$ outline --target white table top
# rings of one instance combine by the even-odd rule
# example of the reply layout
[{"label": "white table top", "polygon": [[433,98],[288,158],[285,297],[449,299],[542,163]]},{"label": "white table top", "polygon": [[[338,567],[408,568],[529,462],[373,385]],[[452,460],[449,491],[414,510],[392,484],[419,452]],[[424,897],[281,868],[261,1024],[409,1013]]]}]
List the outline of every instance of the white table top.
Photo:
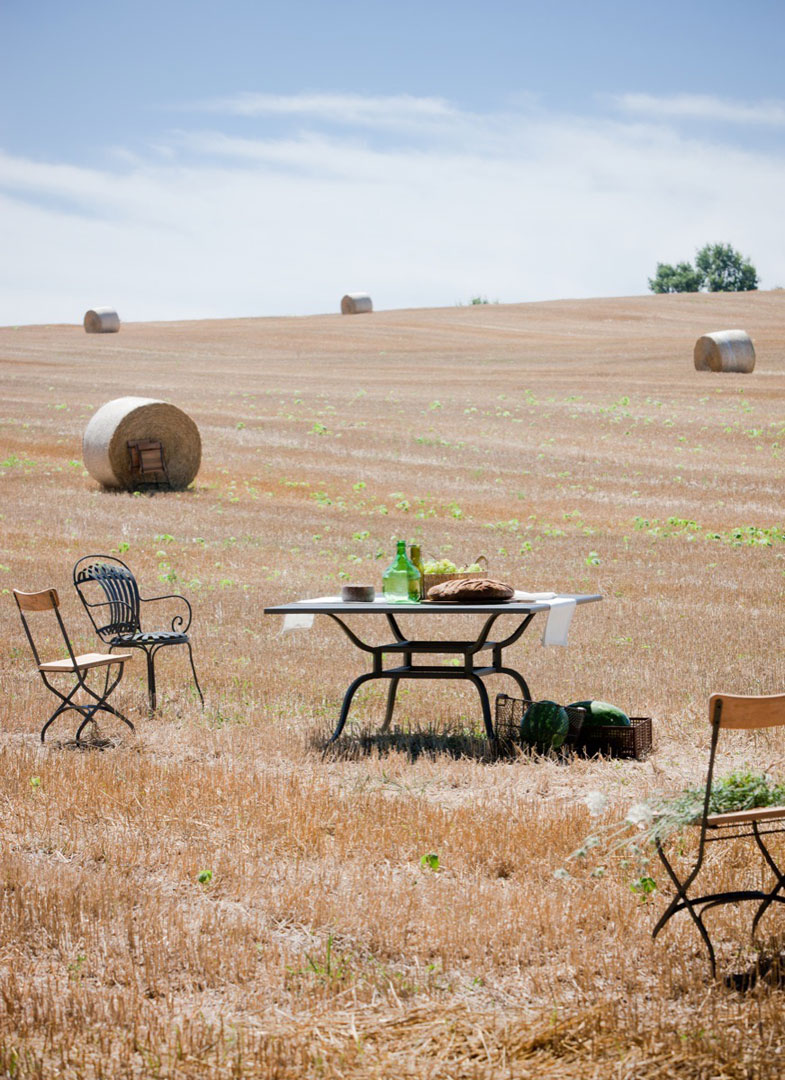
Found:
[{"label": "white table top", "polygon": [[442,613],[525,614],[549,610],[552,602],[556,600],[574,600],[578,605],[603,600],[602,594],[556,594],[549,599],[525,601],[465,603],[423,601],[419,603],[391,603],[386,601],[382,595],[378,595],[373,602],[343,602],[339,596],[315,598],[264,608],[265,614],[387,614],[400,615]]}]

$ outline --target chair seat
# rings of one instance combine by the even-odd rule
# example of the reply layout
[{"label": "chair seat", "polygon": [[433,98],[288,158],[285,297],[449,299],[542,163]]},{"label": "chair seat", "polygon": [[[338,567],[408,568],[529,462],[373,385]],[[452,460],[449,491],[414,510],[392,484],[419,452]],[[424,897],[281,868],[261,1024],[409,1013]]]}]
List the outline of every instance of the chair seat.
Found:
[{"label": "chair seat", "polygon": [[52,672],[82,670],[103,666],[131,659],[133,655],[128,653],[106,654],[89,653],[80,655],[75,657],[75,663],[69,658],[40,664],[37,670]]},{"label": "chair seat", "polygon": [[132,634],[118,635],[111,640],[110,645],[132,645],[177,644],[187,643],[189,639],[187,635],[170,631],[161,631],[157,632],[136,632]]},{"label": "chair seat", "polygon": [[707,828],[715,828],[730,827],[755,821],[764,822],[785,818],[785,806],[768,806],[739,811],[708,815],[706,819]]}]

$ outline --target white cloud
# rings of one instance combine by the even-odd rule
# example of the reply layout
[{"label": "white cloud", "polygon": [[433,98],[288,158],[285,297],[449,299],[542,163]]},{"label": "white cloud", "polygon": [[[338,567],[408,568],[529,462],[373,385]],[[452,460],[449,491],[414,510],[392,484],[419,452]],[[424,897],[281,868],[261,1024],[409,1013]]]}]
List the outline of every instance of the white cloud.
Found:
[{"label": "white cloud", "polygon": [[86,307],[104,302],[116,306],[124,320],[335,312],[344,291],[369,290],[377,308],[449,305],[480,293],[504,301],[643,293],[657,262],[690,258],[703,242],[728,241],[751,257],[767,285],[785,281],[785,245],[772,225],[780,216],[784,161],[779,154],[690,139],[667,126],[550,115],[543,112],[473,115],[451,110],[439,126],[439,139],[401,139],[382,145],[318,130],[261,138],[229,136],[223,131],[187,130],[157,139],[155,151],[146,157],[111,154],[112,170],[39,162],[0,153],[0,248],[17,253],[0,268],[0,323],[79,321]]},{"label": "white cloud", "polygon": [[780,127],[785,125],[785,103],[778,101],[766,101],[755,103],[731,101],[707,95],[687,95],[659,96],[637,93],[618,95],[612,99],[618,108],[629,113],[643,115],[659,119],[691,119],[738,124],[748,124]]},{"label": "white cloud", "polygon": [[292,117],[307,117],[338,125],[364,125],[376,127],[408,127],[413,123],[443,119],[457,116],[456,110],[444,99],[431,97],[418,97],[410,95],[368,96],[353,94],[313,94],[279,95],[255,93],[241,93],[231,97],[204,102],[198,107],[205,111],[245,117],[273,116]]}]

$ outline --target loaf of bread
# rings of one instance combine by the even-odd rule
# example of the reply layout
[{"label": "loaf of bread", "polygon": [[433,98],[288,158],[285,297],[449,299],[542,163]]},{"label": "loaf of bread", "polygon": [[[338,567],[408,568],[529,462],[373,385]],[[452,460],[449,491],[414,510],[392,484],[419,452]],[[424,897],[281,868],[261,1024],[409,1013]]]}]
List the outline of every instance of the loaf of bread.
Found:
[{"label": "loaf of bread", "polygon": [[512,598],[514,594],[514,589],[505,583],[491,578],[470,578],[466,579],[455,579],[432,586],[428,591],[426,598],[431,601],[468,603],[495,602],[506,601]]}]

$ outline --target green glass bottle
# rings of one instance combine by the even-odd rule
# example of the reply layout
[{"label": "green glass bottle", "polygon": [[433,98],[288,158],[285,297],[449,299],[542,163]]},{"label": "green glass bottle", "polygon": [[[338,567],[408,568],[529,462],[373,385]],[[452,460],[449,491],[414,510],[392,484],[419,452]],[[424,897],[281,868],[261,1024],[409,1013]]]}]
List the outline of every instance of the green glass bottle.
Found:
[{"label": "green glass bottle", "polygon": [[424,588],[425,576],[422,562],[420,545],[414,544],[410,545],[410,553],[409,558],[411,562],[416,568],[420,575],[420,593],[419,591],[420,599],[424,599]]},{"label": "green glass bottle", "polygon": [[407,557],[405,541],[397,541],[397,553],[393,561],[383,575],[383,594],[386,601],[392,603],[420,603],[420,573]]}]

